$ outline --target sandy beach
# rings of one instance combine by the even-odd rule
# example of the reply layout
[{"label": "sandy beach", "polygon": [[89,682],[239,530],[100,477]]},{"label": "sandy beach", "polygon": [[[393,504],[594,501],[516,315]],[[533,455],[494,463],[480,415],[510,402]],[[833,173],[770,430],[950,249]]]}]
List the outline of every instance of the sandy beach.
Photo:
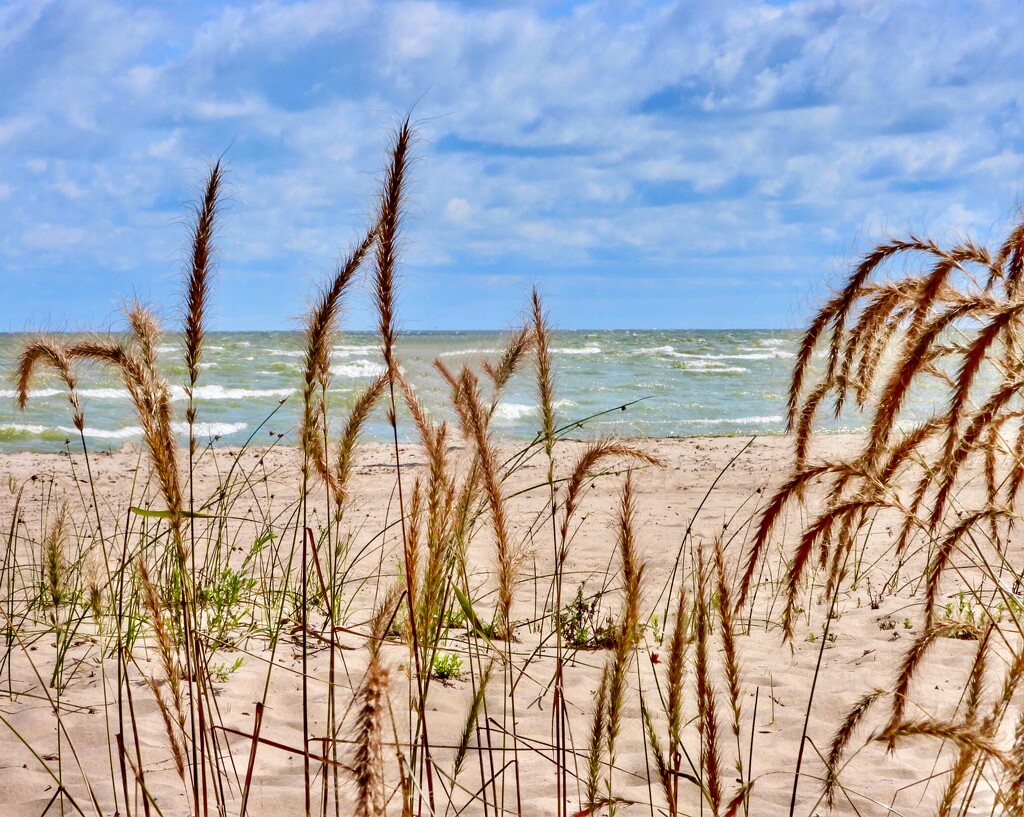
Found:
[{"label": "sandy beach", "polygon": [[[921,610],[916,581],[900,581],[895,591],[882,591],[893,570],[891,540],[881,524],[864,541],[857,576],[846,579],[829,629],[819,576],[808,586],[792,644],[784,643],[778,621],[785,546],[801,521],[795,516],[764,561],[757,590],[736,628],[741,688],[740,735],[732,735],[724,700],[718,712],[726,800],[737,790],[737,754],[749,791],[750,814],[788,813],[805,717],[807,739],[796,797],[796,815],[826,813],[821,797],[822,756],[846,711],[863,694],[891,682],[905,647],[919,633]],[[636,651],[634,688],[626,695],[615,763],[615,790],[619,814],[664,813],[664,800],[652,770],[641,713],[641,697],[660,729],[663,721],[654,673],[664,671],[670,580],[692,584],[694,553],[722,537],[729,572],[737,575],[754,521],[768,496],[789,475],[791,441],[784,437],[641,440],[635,444],[665,463],[636,471],[638,549],[646,563],[642,605],[643,637]],[[534,525],[548,503],[542,452],[516,470],[503,489],[510,501],[513,537],[529,546],[516,587],[513,611],[517,640],[500,648],[513,669],[487,688],[487,730],[477,729],[457,784],[447,780],[475,690],[465,629],[451,628],[443,648],[464,658],[462,676],[430,685],[427,722],[440,799],[469,814],[484,813],[474,793],[497,771],[490,783],[510,813],[554,814],[556,803],[552,751],[552,600],[546,597],[554,560],[551,529]],[[59,693],[46,683],[57,660],[54,634],[32,625],[26,611],[0,675],[5,752],[0,767],[0,815],[55,813],[56,773],[85,812],[111,813],[119,776],[114,737],[119,727],[114,660],[101,649],[106,637],[85,621],[63,660],[70,679]],[[249,814],[300,814],[304,808],[302,657],[295,621],[289,621],[274,649],[258,623],[244,643],[218,649],[210,662],[225,668],[215,693],[218,743],[232,771],[224,797],[237,805],[250,755],[257,700],[266,704],[248,804]],[[359,453],[346,529],[351,533],[348,607],[335,645],[336,703],[351,719],[352,694],[367,667],[366,624],[375,603],[396,578],[401,536],[396,532],[394,448],[369,443]],[[882,711],[869,714],[853,739],[837,805],[838,813],[913,814],[933,809],[949,754],[927,738],[902,742],[893,756],[867,739],[885,723]],[[0,514],[4,529],[11,528],[18,488],[19,581],[30,586],[39,556],[28,549],[43,540],[54,509],[66,500],[73,525],[84,529],[94,513],[84,457],[17,453],[0,459],[4,484]],[[284,543],[294,532],[295,503],[300,487],[298,451],[280,447],[245,451],[234,470],[246,477],[227,524],[237,562],[270,526]],[[619,605],[615,556],[615,514],[623,479],[619,462],[586,491],[564,571],[566,587],[589,598],[600,591],[595,621],[614,614]],[[152,638],[140,638],[133,651],[131,690],[146,786],[165,815],[187,812],[187,790],[175,772],[161,717],[145,677],[161,677]],[[572,745],[567,803],[571,813],[580,809],[590,719],[608,649],[570,651],[564,682]],[[128,445],[114,454],[91,455],[89,465],[105,525],[146,522],[126,509],[152,502],[148,462]],[[970,641],[944,637],[913,686],[914,706],[935,715],[950,715],[958,704],[974,649]],[[386,728],[384,754],[390,813],[400,808],[392,743],[408,721],[409,648],[397,640],[380,650],[390,677],[389,702],[396,729]],[[323,734],[330,648],[315,642],[306,655],[309,731],[314,738]],[[492,603],[495,561],[490,535],[476,536],[468,554],[473,603],[484,612]],[[193,479],[196,498],[214,495],[236,457],[230,449],[214,449],[201,457]],[[402,449],[404,491],[427,469],[423,451],[414,446]],[[847,453],[857,439],[838,435],[819,438],[818,456]],[[698,788],[684,778],[680,788],[681,813],[698,813]],[[557,446],[558,471],[562,474],[584,446],[568,440]],[[721,697],[727,687],[716,642],[712,682]],[[692,758],[700,755],[698,730],[690,723],[683,742]],[[310,527],[325,525],[326,502],[310,502]],[[318,802],[325,769],[314,760],[314,805]],[[28,608],[21,597],[4,602],[10,612]],[[515,683],[515,720],[507,690]],[[59,735],[53,710],[59,705],[62,715]],[[79,564],[88,573],[96,552]],[[684,705],[689,716],[696,712],[692,696]],[[975,802],[985,801],[983,780]],[[453,457],[463,444],[452,440]]]}]

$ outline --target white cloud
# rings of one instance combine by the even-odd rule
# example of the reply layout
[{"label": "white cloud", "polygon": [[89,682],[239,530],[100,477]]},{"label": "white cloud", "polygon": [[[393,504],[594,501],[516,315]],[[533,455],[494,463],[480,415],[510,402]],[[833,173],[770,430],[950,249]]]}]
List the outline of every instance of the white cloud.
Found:
[{"label": "white cloud", "polygon": [[466,200],[462,198],[456,197],[449,200],[445,206],[445,214],[448,219],[456,223],[465,223],[474,215],[474,207]]},{"label": "white cloud", "polygon": [[237,119],[249,117],[255,118],[268,113],[269,107],[264,100],[252,95],[246,95],[239,99],[229,100],[206,99],[197,101],[193,105],[192,110],[199,119],[208,120]]},{"label": "white cloud", "polygon": [[374,6],[372,0],[312,0],[308,2],[285,3],[278,0],[266,0],[249,8],[229,6],[215,19],[203,24],[195,39],[193,57],[203,56],[215,58],[225,54],[229,56],[252,51],[277,54],[299,51],[309,46],[310,42],[324,35],[364,28],[373,22]]},{"label": "white cloud", "polygon": [[16,115],[8,119],[0,122],[0,147],[12,141],[29,133],[38,124],[32,116],[24,115]]},{"label": "white cloud", "polygon": [[82,228],[46,223],[40,223],[26,230],[22,237],[23,246],[31,250],[46,250],[51,251],[78,246],[86,236],[86,231]]},{"label": "white cloud", "polygon": [[32,28],[48,8],[53,4],[52,0],[15,0],[0,8],[0,50],[7,48],[16,42],[26,37]]},{"label": "white cloud", "polygon": [[181,134],[179,129],[176,129],[165,138],[158,139],[151,142],[147,145],[145,151],[148,156],[157,159],[164,159],[177,155],[180,149],[181,143]]}]

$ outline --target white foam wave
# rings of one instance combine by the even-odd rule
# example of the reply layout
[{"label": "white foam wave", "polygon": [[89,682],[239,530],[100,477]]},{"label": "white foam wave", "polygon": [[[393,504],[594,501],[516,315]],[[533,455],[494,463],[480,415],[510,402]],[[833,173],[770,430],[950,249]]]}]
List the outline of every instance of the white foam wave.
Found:
[{"label": "white foam wave", "polygon": [[[202,438],[220,436],[225,436],[242,431],[248,428],[248,424],[243,422],[233,423],[197,423],[194,427],[194,431],[197,438]],[[172,428],[176,434],[183,435],[188,434],[188,427],[187,423],[179,422],[172,423]]]},{"label": "white foam wave", "polygon": [[[262,390],[256,389],[230,388],[215,384],[198,386],[193,390],[195,398],[205,400],[246,399],[268,397],[284,398],[296,392],[295,388],[269,389]],[[130,396],[126,390],[115,388],[79,389],[79,395],[86,398],[127,400]],[[43,398],[63,395],[67,393],[65,389],[42,389],[30,391],[30,398]],[[170,387],[172,400],[178,401],[187,400],[187,393],[184,387],[174,385]],[[0,390],[0,397],[16,397],[17,393],[13,390]]]},{"label": "white foam wave", "polygon": [[[78,394],[83,397],[103,399],[128,399],[129,395],[126,390],[115,388],[92,388],[90,389],[79,389]],[[68,389],[46,388],[42,389],[30,390],[28,398],[42,398],[68,395]],[[0,391],[0,398],[13,398],[17,396],[17,391],[5,389]]]},{"label": "white foam wave", "polygon": [[0,431],[19,432],[30,434],[42,434],[49,430],[46,426],[31,424],[7,423],[0,425]]},{"label": "white foam wave", "polygon": [[[438,357],[449,357],[473,355],[491,355],[500,354],[505,350],[498,348],[471,348],[467,349],[450,350],[439,354]],[[586,355],[601,354],[602,350],[599,346],[592,344],[581,348],[575,347],[555,347],[550,349],[551,354],[574,355]]]},{"label": "white foam wave", "polygon": [[723,365],[714,360],[696,359],[685,361],[679,364],[682,369],[686,371],[697,373],[717,374],[724,373],[747,373],[749,369],[737,366],[729,366]]},{"label": "white foam wave", "polygon": [[[215,384],[196,387],[193,392],[196,399],[205,400],[242,399],[269,397],[283,398],[289,396],[295,392],[295,388],[270,389],[260,390],[236,388],[229,388]],[[185,388],[178,386],[171,386],[172,400],[179,401],[187,399],[187,394]]]},{"label": "white foam wave", "polygon": [[340,377],[357,378],[371,378],[378,377],[385,372],[384,364],[378,362],[366,360],[359,360],[351,363],[332,366],[331,369],[332,374]]},{"label": "white foam wave", "polygon": [[[140,437],[143,433],[142,427],[135,425],[113,429],[105,429],[86,426],[83,435],[88,438],[122,440]],[[79,433],[76,428],[68,426],[49,427],[41,425],[12,423],[0,425],[0,431],[10,431],[28,434],[42,435],[48,432],[58,432],[71,437],[77,437]],[[230,435],[246,429],[248,425],[242,422],[234,423],[197,423],[194,428],[197,437],[201,438]],[[188,432],[188,424],[183,422],[174,422],[171,427],[176,434],[185,436]]]},{"label": "white foam wave", "polygon": [[773,415],[771,416],[758,416],[734,418],[696,419],[687,421],[688,424],[697,425],[761,425],[782,423],[783,419],[781,416]]},{"label": "white foam wave", "polygon": [[676,353],[672,356],[682,358],[704,360],[756,360],[785,359],[794,357],[793,353],[772,351],[754,351],[740,354],[708,354]]},{"label": "white foam wave", "polygon": [[538,407],[533,405],[514,403],[501,403],[496,408],[493,416],[494,422],[513,422],[536,413]]},{"label": "white foam wave", "polygon": [[181,353],[181,347],[176,345],[162,345],[156,347],[155,351],[159,354],[164,354]]},{"label": "white foam wave", "polygon": [[360,345],[356,346],[342,345],[337,345],[332,347],[332,356],[345,357],[356,355],[372,353],[380,351],[380,347],[376,345]]},{"label": "white foam wave", "polygon": [[[67,390],[59,389],[41,389],[37,390],[32,390],[28,393],[30,398],[42,398],[65,394]],[[2,389],[0,392],[0,397],[7,398],[15,398],[18,394],[17,390],[7,389]]]},{"label": "white foam wave", "polygon": [[[79,432],[75,427],[63,426],[50,427],[32,424],[14,424],[0,425],[0,430],[4,430],[39,435],[56,432],[63,434],[69,437],[78,437]],[[102,429],[87,426],[83,432],[86,437],[100,439],[125,439],[141,436],[143,432],[140,426],[130,426],[114,430]]]},{"label": "white foam wave", "polygon": [[[138,426],[129,426],[114,430],[101,429],[86,427],[83,434],[87,437],[102,439],[127,439],[141,436],[143,432],[142,428]],[[74,428],[59,427],[60,431],[70,434],[78,434]]]},{"label": "white foam wave", "polygon": [[453,350],[440,353],[438,357],[448,357],[472,355],[485,355],[500,354],[503,350],[495,348],[473,348],[469,349]]},{"label": "white foam wave", "polygon": [[791,359],[795,357],[795,353],[775,349],[767,350],[748,347],[740,347],[740,350],[750,354],[740,359],[749,359],[753,360],[760,359]]},{"label": "white foam wave", "polygon": [[794,357],[794,353],[772,349],[757,349],[746,347],[740,347],[742,353],[730,354],[700,354],[677,351],[673,346],[665,345],[664,346],[645,348],[636,350],[633,354],[638,356],[651,355],[658,355],[681,359],[710,360],[756,360],[789,359]]},{"label": "white foam wave", "polygon": [[118,388],[91,388],[78,390],[80,395],[88,398],[105,399],[129,399],[130,396],[126,390]]},{"label": "white foam wave", "polygon": [[[539,406],[535,404],[509,403],[499,403],[494,413],[493,418],[496,423],[511,422],[539,413]],[[561,399],[553,402],[553,408],[558,409],[570,408],[576,404],[571,399]]]},{"label": "white foam wave", "polygon": [[300,358],[304,356],[305,352],[301,350],[263,349],[263,351],[268,354],[276,356]]}]

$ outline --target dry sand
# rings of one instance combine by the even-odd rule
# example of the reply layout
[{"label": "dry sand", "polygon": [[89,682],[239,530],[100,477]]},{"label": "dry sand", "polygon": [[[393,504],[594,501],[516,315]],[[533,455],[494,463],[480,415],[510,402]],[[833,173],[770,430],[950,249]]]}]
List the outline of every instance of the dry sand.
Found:
[{"label": "dry sand", "polygon": [[[866,543],[856,589],[848,581],[822,653],[822,628],[828,606],[810,589],[793,644],[784,643],[778,626],[783,596],[771,585],[784,565],[780,546],[767,556],[762,585],[749,614],[750,630],[738,639],[743,681],[741,748],[746,775],[752,769],[751,815],[788,813],[798,750],[819,652],[822,661],[810,715],[795,814],[827,813],[819,798],[822,754],[845,710],[867,690],[890,683],[903,650],[920,628],[920,600],[909,583],[871,608],[867,577],[876,593],[891,572],[884,529]],[[649,564],[645,610],[659,615],[659,628],[649,627],[638,659],[647,705],[658,710],[651,666],[665,651],[656,631],[664,628],[664,588],[682,547],[688,575],[692,556],[683,536],[692,522],[693,542],[706,545],[724,533],[729,563],[734,569],[745,547],[746,523],[788,472],[791,442],[785,438],[698,438],[638,443],[667,463],[637,475],[641,544]],[[0,676],[0,748],[0,815],[42,814],[56,789],[40,760],[56,771],[59,737],[65,783],[86,813],[95,813],[82,778],[89,778],[105,814],[113,812],[108,741],[118,728],[113,660],[102,662],[95,641],[86,639],[72,648],[68,661],[77,671],[62,697],[62,733],[58,736],[50,691],[35,674],[47,679],[54,660],[54,639],[28,630]],[[544,593],[552,564],[550,528],[540,528],[519,589],[515,617],[522,622],[512,658],[517,667],[516,724],[522,812],[529,815],[555,812],[554,768],[550,761],[552,660],[535,623],[546,615]],[[230,664],[241,656],[243,665],[216,689],[221,724],[248,734],[272,659],[274,663],[262,736],[285,747],[301,747],[301,654],[297,644],[285,638],[273,658],[258,637],[242,651],[218,653],[214,661]],[[950,766],[951,755],[932,740],[904,742],[892,757],[876,742],[857,752],[841,777],[850,799],[839,801],[839,813],[912,814],[933,810],[943,782],[926,779]],[[0,457],[0,526],[10,527],[14,498],[6,485],[27,485],[20,512],[22,533],[40,539],[40,498],[68,495],[77,522],[90,504],[82,457],[21,454]],[[622,478],[612,475],[599,480],[585,497],[582,522],[567,567],[567,593],[585,581],[588,594],[597,590],[614,566],[614,513]],[[186,795],[172,765],[154,699],[139,677],[131,685],[148,785],[166,816],[187,813]],[[636,689],[628,697],[615,777],[617,795],[635,804],[620,806],[619,814],[649,814],[663,803],[646,754]],[[302,756],[294,751],[263,744],[258,751],[249,813],[256,815],[301,814],[304,806]],[[380,530],[395,487],[392,449],[368,444],[360,456],[352,515],[357,542],[367,542]],[[250,508],[274,509],[275,524],[283,527],[298,489],[297,453],[290,448],[247,451],[242,461],[266,475],[234,509],[243,518]],[[942,639],[912,697],[931,714],[951,714],[974,652],[971,642]],[[428,721],[437,764],[447,770],[466,715],[472,693],[469,678],[431,686]],[[93,479],[106,515],[122,516],[147,467],[135,450],[92,456]],[[567,668],[566,687],[576,750],[584,753],[590,714],[606,652],[580,651]],[[328,657],[322,648],[310,656],[311,733],[322,734]],[[407,650],[399,643],[383,648],[391,673],[396,722],[403,730]],[[341,634],[342,685],[357,684],[368,659],[358,633]],[[470,556],[478,604],[487,607],[493,560],[484,536]],[[211,495],[231,455],[224,450],[205,458],[196,478],[196,496]],[[546,499],[542,490],[516,496],[515,533],[521,538]],[[727,797],[734,790],[736,745],[723,701],[720,717]],[[540,457],[518,471],[506,490],[511,493],[543,482],[545,469]],[[513,722],[500,682],[488,697],[489,716],[498,724]],[[251,745],[244,737],[222,736],[242,777]],[[424,470],[422,452],[410,447],[403,452],[405,488]],[[480,784],[480,765],[474,750],[458,783],[473,792]],[[847,451],[853,439],[832,435],[819,444],[820,454]],[[683,813],[700,813],[696,787],[682,781]],[[885,715],[869,716],[852,747],[858,750]],[[360,562],[355,574],[372,577],[379,571],[380,552]],[[237,525],[239,548],[259,535],[259,524]],[[368,604],[360,600],[350,612],[350,625],[359,632]],[[152,653],[137,649],[140,672],[156,672]],[[491,738],[497,749],[485,762],[502,764],[500,729],[495,724]],[[695,724],[686,729],[688,751],[696,759],[699,751]],[[506,809],[517,809],[511,768],[507,773]],[[571,461],[581,444],[561,444],[560,462]],[[393,541],[382,561],[384,573],[395,574]],[[614,587],[604,598],[605,609],[616,609]],[[571,783],[571,809],[579,808],[576,783]],[[465,650],[464,635],[451,642],[452,651]],[[463,813],[483,813],[477,802]],[[509,737],[504,760],[513,759]]]}]

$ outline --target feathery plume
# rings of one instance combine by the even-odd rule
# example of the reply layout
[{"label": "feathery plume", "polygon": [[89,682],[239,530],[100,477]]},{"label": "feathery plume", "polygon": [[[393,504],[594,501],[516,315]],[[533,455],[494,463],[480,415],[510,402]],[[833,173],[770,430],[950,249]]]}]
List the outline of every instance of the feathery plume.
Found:
[{"label": "feathery plume", "polygon": [[361,392],[357,398],[350,412],[338,444],[334,473],[336,506],[341,510],[346,505],[350,496],[349,482],[354,464],[355,453],[360,433],[374,407],[381,398],[387,385],[386,375],[382,375]]},{"label": "feathery plume", "polygon": [[26,344],[18,358],[16,371],[17,387],[17,404],[20,409],[25,410],[29,396],[29,387],[33,373],[39,364],[46,364],[53,368],[68,389],[68,399],[72,408],[72,417],[75,428],[80,432],[84,429],[84,419],[77,393],[77,379],[73,371],[71,358],[64,346],[45,338],[37,338]]},{"label": "feathery plume", "polygon": [[413,130],[408,116],[396,132],[390,153],[390,163],[387,169],[380,198],[377,226],[376,274],[374,295],[378,309],[382,351],[389,378],[393,380],[397,372],[397,364],[394,354],[396,331],[394,323],[394,302],[395,296],[398,235],[401,223],[405,181]]},{"label": "feathery plume", "polygon": [[721,811],[722,793],[722,771],[720,762],[716,692],[711,678],[709,653],[712,623],[707,596],[709,592],[703,551],[698,551],[697,578],[696,632],[695,667],[698,719],[698,725],[701,737],[701,760],[704,771],[706,794],[713,816],[718,817]]},{"label": "feathery plume", "polygon": [[547,453],[550,458],[555,439],[556,422],[554,408],[554,378],[552,360],[550,350],[550,334],[539,293],[534,287],[531,298],[532,306],[533,337],[536,365],[536,376],[539,395],[542,425],[542,433]]},{"label": "feathery plume", "polygon": [[884,689],[875,689],[863,696],[847,713],[841,725],[832,738],[825,764],[826,770],[823,789],[830,810],[835,809],[835,790],[838,783],[839,765],[852,738],[857,728],[873,704],[886,693]]},{"label": "feathery plume", "polygon": [[223,176],[221,163],[219,158],[210,170],[204,189],[201,203],[195,208],[195,219],[191,229],[191,244],[190,265],[186,279],[186,299],[184,325],[182,331],[184,343],[184,357],[189,376],[189,387],[194,386],[198,379],[200,362],[205,334],[205,321],[209,288],[209,277],[212,264],[214,230],[219,202],[219,194]]},{"label": "feathery plume", "polygon": [[306,349],[304,354],[303,401],[303,414],[300,426],[300,444],[314,470],[328,485],[337,497],[338,489],[336,477],[330,472],[324,440],[326,409],[324,397],[330,383],[330,357],[343,297],[372,246],[376,235],[376,228],[368,231],[359,245],[352,249],[339,266],[329,285],[322,289],[318,299],[305,318]]}]

